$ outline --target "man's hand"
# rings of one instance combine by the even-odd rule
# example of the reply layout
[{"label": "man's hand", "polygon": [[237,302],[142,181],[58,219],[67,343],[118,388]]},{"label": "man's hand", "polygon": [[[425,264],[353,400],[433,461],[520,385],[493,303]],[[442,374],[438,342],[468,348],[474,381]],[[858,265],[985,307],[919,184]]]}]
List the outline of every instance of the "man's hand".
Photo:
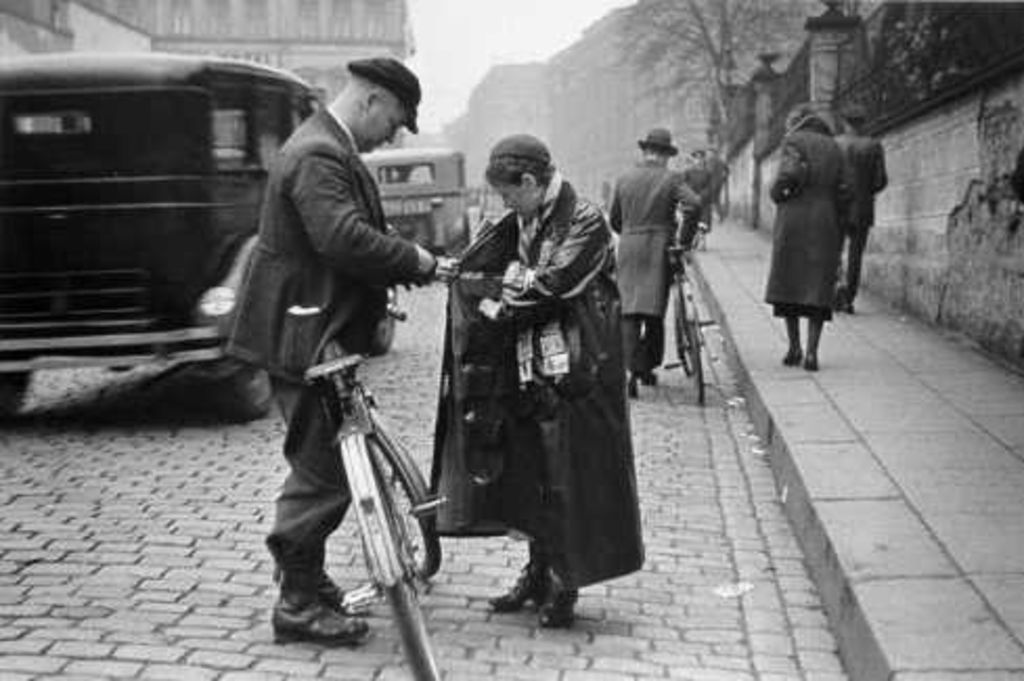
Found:
[{"label": "man's hand", "polygon": [[460,267],[461,263],[458,259],[439,255],[436,259],[436,265],[434,273],[435,278],[445,284],[449,284],[457,278],[460,272]]}]

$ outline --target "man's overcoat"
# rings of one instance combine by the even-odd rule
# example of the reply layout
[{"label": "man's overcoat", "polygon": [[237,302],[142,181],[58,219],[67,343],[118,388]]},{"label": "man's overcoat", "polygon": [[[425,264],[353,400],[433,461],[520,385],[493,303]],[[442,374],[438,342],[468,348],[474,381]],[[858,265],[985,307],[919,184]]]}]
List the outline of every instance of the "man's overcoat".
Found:
[{"label": "man's overcoat", "polygon": [[771,198],[777,205],[773,236],[773,247],[765,301],[772,304],[792,304],[831,309],[840,258],[841,223],[849,202],[850,186],[847,167],[837,144],[830,135],[810,130],[797,130],[786,137],[783,143],[778,171],[770,189]]},{"label": "man's overcoat", "polygon": [[[598,209],[576,198],[572,187],[564,182],[549,210],[545,210],[536,236],[530,241],[525,259],[521,257],[518,218],[511,212],[495,224],[486,225],[463,255],[461,276],[451,286],[431,485],[447,499],[438,519],[442,535],[492,535],[518,530],[564,553],[567,580],[578,587],[638,570],[644,561],[634,463],[624,385],[619,299],[611,276],[610,233]],[[521,381],[517,363],[516,342],[555,321],[569,349],[569,375]],[[536,274],[525,290],[512,297],[507,313],[492,321],[478,307],[483,299],[501,298],[501,273],[517,258]]]},{"label": "man's overcoat", "polygon": [[409,242],[387,235],[377,187],[349,138],[328,111],[320,110],[304,122],[282,147],[271,168],[261,214],[258,241],[242,287],[235,324],[227,348],[229,354],[262,367],[282,378],[298,380],[330,340],[337,340],[346,352],[367,352],[375,327],[386,311],[387,284],[414,281],[419,277],[417,249]]},{"label": "man's overcoat", "polygon": [[875,195],[885,188],[888,181],[883,147],[879,141],[869,136],[854,134],[844,134],[836,137],[836,141],[844,155],[850,172],[851,198],[845,227],[853,233],[867,232],[873,225],[875,218]]},{"label": "man's overcoat", "polygon": [[614,192],[609,216],[610,228],[620,235],[617,252],[617,281],[622,301],[622,314],[638,314],[663,317],[667,306],[669,285],[671,276],[667,248],[676,231],[676,207],[681,202],[694,208],[700,205],[699,197],[685,184],[683,174],[645,161],[618,180]]}]

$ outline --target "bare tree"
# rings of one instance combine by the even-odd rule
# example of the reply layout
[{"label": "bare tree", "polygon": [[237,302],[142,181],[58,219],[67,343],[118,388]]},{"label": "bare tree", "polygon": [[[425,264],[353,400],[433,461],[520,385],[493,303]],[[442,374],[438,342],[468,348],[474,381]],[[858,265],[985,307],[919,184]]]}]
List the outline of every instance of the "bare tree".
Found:
[{"label": "bare tree", "polygon": [[729,102],[735,72],[750,72],[759,53],[793,51],[804,39],[803,22],[820,8],[819,0],[640,0],[629,9],[625,22],[621,52],[622,58],[641,72],[663,74],[661,78],[647,82],[652,89],[680,89],[687,84],[703,84],[724,128],[728,126]]}]

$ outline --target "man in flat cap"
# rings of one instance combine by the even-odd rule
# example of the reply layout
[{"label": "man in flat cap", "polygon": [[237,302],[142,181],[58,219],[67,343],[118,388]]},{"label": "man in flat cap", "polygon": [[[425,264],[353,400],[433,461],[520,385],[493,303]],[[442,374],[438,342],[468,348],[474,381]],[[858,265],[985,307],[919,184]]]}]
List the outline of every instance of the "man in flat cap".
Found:
[{"label": "man in flat cap", "polygon": [[855,300],[859,287],[863,255],[870,230],[873,225],[875,209],[875,196],[887,186],[887,178],[884,149],[878,140],[861,132],[867,118],[867,111],[861,105],[851,105],[843,113],[844,131],[835,138],[845,158],[852,183],[852,197],[846,222],[843,226],[842,243],[846,245],[845,275],[841,277],[835,296],[834,307],[837,311],[853,314]]},{"label": "man in flat cap", "polygon": [[391,140],[402,125],[414,132],[421,88],[415,75],[392,57],[357,60],[347,64],[351,77],[336,98],[301,124],[282,147],[271,166],[259,223],[258,243],[243,286],[238,314],[228,345],[229,354],[268,370],[276,400],[288,427],[282,449],[290,469],[276,502],[276,515],[267,542],[280,576],[280,596],[273,609],[272,624],[276,642],[310,641],[328,645],[356,645],[366,637],[367,622],[348,613],[342,605],[342,592],[324,570],[325,540],[341,523],[351,499],[332,439],[338,425],[323,414],[314,391],[303,384],[303,373],[313,363],[341,355],[368,352],[374,329],[386,313],[387,286],[402,283],[424,283],[434,275],[438,264],[430,253],[411,242],[387,232],[377,186],[358,155]]},{"label": "man in flat cap", "polygon": [[677,210],[687,216],[686,223],[692,233],[700,207],[700,198],[687,184],[682,173],[668,169],[668,160],[678,153],[666,128],[654,128],[638,144],[643,155],[640,164],[619,178],[614,189],[609,219],[611,229],[620,235],[617,254],[617,280],[622,302],[624,351],[630,374],[626,389],[631,398],[638,397],[638,383],[655,386],[657,379],[654,370],[661,364],[664,356],[664,321],[671,278],[668,248],[677,231]]}]

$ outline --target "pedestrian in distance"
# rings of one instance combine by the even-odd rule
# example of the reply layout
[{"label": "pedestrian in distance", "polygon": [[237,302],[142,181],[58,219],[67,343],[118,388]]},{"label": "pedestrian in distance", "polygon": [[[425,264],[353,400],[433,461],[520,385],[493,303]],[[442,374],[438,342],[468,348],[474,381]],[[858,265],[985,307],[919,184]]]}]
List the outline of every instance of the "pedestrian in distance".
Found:
[{"label": "pedestrian in distance", "polygon": [[699,198],[699,206],[698,221],[704,224],[706,229],[710,229],[712,222],[712,207],[714,202],[713,189],[713,177],[706,158],[706,151],[702,149],[696,149],[689,154],[688,166],[683,170],[683,178],[687,185]]},{"label": "pedestrian in distance", "polygon": [[519,133],[500,140],[490,151],[485,178],[509,211],[497,221],[484,224],[459,261],[460,277],[451,283],[432,476],[438,494],[446,499],[436,520],[441,534],[467,536],[512,534],[529,538],[529,559],[511,589],[488,602],[494,613],[514,612],[535,604],[540,627],[563,628],[573,624],[579,588],[639,570],[644,560],[634,462],[624,385],[619,300],[614,282],[610,232],[599,208],[576,194],[574,187],[554,169],[548,147],[534,136]]},{"label": "pedestrian in distance", "polygon": [[424,283],[434,275],[438,263],[429,252],[387,231],[376,184],[358,155],[391,140],[402,125],[414,133],[421,92],[417,76],[393,58],[370,58],[348,63],[349,80],[334,100],[304,121],[284,144],[270,168],[253,259],[240,292],[239,311],[226,349],[230,355],[269,370],[274,397],[287,426],[283,449],[289,470],[276,501],[276,514],[266,543],[276,563],[280,592],[272,612],[272,627],[277,642],[307,641],[328,645],[358,645],[369,630],[364,619],[351,616],[342,605],[343,593],[325,572],[325,543],[344,518],[351,499],[334,440],[338,425],[323,411],[314,389],[304,385],[303,374],[310,365],[345,354],[368,352],[375,327],[386,313],[387,286],[399,283]]},{"label": "pedestrian in distance", "polygon": [[[847,166],[828,122],[811,104],[797,106],[788,116],[786,132],[780,151],[779,167],[770,188],[770,196],[777,206],[773,232],[773,244],[765,300],[774,307],[774,315],[784,318],[789,346],[782,363],[787,366],[802,366],[809,371],[817,371],[819,367],[818,350],[824,323],[832,319],[832,305],[840,256],[841,232],[851,195]],[[807,343],[805,356],[801,344],[799,318],[807,318]]]},{"label": "pedestrian in distance", "polygon": [[638,143],[642,156],[640,163],[617,180],[614,190],[609,215],[610,228],[619,235],[617,251],[617,281],[622,300],[624,345],[629,372],[627,391],[632,399],[638,396],[638,384],[657,385],[655,369],[663,363],[665,342],[664,319],[668,301],[671,276],[668,248],[676,235],[679,212],[686,216],[680,237],[685,246],[691,243],[695,234],[700,198],[687,184],[682,173],[668,168],[669,159],[678,154],[668,130],[655,127]]},{"label": "pedestrian in distance", "polygon": [[884,149],[878,140],[861,132],[866,119],[866,110],[860,105],[848,107],[844,114],[844,131],[835,138],[848,164],[852,193],[852,199],[843,231],[846,255],[845,273],[837,288],[834,306],[837,311],[853,314],[861,277],[862,258],[875,215],[875,198],[887,185]]}]

